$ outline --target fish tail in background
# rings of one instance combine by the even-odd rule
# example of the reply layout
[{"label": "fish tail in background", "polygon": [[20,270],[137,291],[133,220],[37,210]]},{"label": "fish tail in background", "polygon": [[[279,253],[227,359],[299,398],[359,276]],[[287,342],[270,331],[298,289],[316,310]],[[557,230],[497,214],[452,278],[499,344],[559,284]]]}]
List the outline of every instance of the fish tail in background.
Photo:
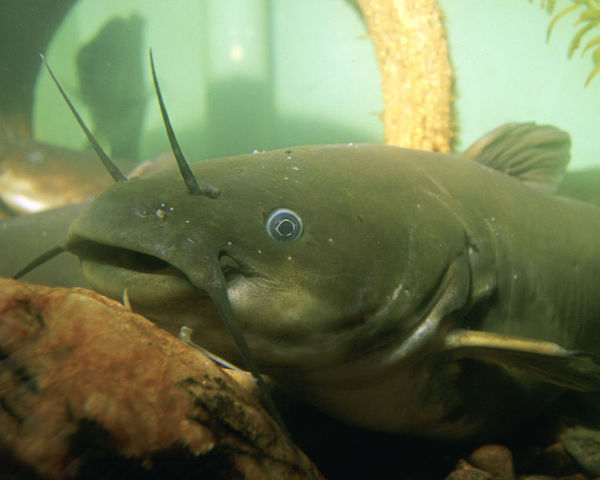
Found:
[{"label": "fish tail in background", "polygon": [[33,136],[32,121],[33,91],[40,66],[37,54],[41,51],[45,51],[55,31],[76,0],[10,0],[2,0],[2,13],[0,17],[0,139],[29,139]]},{"label": "fish tail in background", "polygon": [[144,89],[144,75],[143,49],[145,22],[141,16],[134,14],[129,17],[113,17],[104,24],[95,37],[81,48],[77,55],[77,66],[79,81],[79,86],[84,103],[88,106],[92,115],[95,135],[107,141],[110,145],[112,156],[132,160],[139,159],[139,145],[148,96]]}]

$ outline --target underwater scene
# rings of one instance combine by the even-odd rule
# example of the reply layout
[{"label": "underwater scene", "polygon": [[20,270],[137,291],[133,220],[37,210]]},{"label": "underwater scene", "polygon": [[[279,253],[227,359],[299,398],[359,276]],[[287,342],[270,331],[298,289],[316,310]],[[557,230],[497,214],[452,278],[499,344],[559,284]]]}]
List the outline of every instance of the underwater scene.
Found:
[{"label": "underwater scene", "polygon": [[600,2],[590,0],[2,0],[0,10],[0,479],[87,478],[576,480],[600,478],[600,141]]}]

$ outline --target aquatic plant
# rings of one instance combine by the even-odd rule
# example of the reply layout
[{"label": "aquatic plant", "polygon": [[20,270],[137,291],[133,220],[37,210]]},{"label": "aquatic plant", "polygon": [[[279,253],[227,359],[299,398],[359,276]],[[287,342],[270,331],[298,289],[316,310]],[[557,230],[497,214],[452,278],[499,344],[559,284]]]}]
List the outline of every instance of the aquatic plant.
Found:
[{"label": "aquatic plant", "polygon": [[[574,25],[581,25],[573,37],[569,46],[568,53],[568,58],[572,58],[573,54],[581,47],[581,42],[584,36],[589,32],[600,27],[600,2],[597,0],[570,0],[573,4],[562,10],[553,17],[548,27],[547,34],[547,41],[549,40],[553,29],[557,22],[568,15],[579,10],[581,12]],[[590,83],[593,78],[600,73],[600,35],[597,35],[588,41],[581,51],[582,57],[587,51],[591,51],[594,68],[586,80],[586,86]],[[541,5],[549,14],[553,14],[556,4],[556,0],[542,0]]]}]

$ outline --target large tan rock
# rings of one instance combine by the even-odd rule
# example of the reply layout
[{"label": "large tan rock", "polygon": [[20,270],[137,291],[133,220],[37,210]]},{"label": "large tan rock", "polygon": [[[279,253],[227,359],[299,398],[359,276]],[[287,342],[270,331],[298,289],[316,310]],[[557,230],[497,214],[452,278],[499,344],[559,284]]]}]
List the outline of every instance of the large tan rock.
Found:
[{"label": "large tan rock", "polygon": [[[111,478],[148,473],[166,478],[198,478],[297,479],[306,478],[298,456],[274,422],[263,410],[253,392],[253,382],[240,375],[241,384],[199,352],[119,304],[87,290],[41,287],[3,279],[0,283],[0,457],[10,457],[21,466],[32,467],[38,474],[52,478],[77,476]],[[303,455],[303,462],[315,478],[323,478]]]}]

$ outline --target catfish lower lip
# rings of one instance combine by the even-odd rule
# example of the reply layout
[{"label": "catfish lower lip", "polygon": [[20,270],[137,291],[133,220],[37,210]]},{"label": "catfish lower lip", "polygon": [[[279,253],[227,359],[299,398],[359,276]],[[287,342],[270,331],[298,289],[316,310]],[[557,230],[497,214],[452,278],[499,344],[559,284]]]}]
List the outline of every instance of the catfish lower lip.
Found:
[{"label": "catfish lower lip", "polygon": [[150,255],[137,251],[104,244],[78,236],[75,236],[69,240],[66,248],[84,258],[91,259],[98,262],[112,265],[141,273],[146,273],[172,275],[183,275],[169,264],[169,263],[155,256]]},{"label": "catfish lower lip", "polygon": [[81,257],[82,272],[89,283],[97,290],[115,299],[121,299],[123,290],[127,288],[129,297],[133,302],[145,305],[159,305],[166,301],[202,297],[207,296],[206,292],[193,285],[184,273],[166,261],[154,256],[138,251],[102,244],[75,234],[67,243],[67,248]]}]

